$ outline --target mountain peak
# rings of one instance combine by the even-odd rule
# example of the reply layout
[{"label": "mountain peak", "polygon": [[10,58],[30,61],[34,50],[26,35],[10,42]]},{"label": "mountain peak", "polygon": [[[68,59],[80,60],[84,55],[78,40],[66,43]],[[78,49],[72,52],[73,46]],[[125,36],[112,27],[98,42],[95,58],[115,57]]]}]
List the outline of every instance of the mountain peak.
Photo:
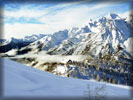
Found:
[{"label": "mountain peak", "polygon": [[110,19],[116,19],[120,17],[116,14],[110,13],[106,16]]}]

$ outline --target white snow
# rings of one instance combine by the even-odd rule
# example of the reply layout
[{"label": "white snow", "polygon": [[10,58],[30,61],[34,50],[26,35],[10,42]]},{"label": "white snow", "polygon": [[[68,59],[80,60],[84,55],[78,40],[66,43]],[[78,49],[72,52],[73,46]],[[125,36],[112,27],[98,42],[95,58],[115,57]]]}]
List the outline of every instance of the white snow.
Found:
[{"label": "white snow", "polygon": [[34,35],[34,34],[30,36],[26,36],[22,38],[14,38],[14,37],[7,39],[8,40],[4,42],[5,44],[5,45],[11,42],[17,43],[22,42],[33,42],[37,40],[45,37],[46,35],[41,34],[37,35]]},{"label": "white snow", "polygon": [[133,37],[131,37],[127,39],[124,43],[125,46],[128,52],[129,51],[131,53],[133,53]]},{"label": "white snow", "polygon": [[13,49],[7,52],[6,53],[6,54],[11,55],[15,55],[17,51],[17,49]]},{"label": "white snow", "polygon": [[[83,97],[81,98],[90,96],[88,95],[89,91],[91,91],[92,94],[90,94],[95,96],[95,93],[92,92],[94,92],[96,88],[100,88],[100,87],[104,86],[104,92],[101,92],[100,91],[100,95],[104,95],[104,93],[107,94],[104,96],[110,97],[114,97],[131,98],[130,92],[132,91],[131,87],[119,85],[115,85],[99,82],[84,80],[75,79],[64,77],[57,76],[53,74],[35,69],[21,64],[13,61],[1,58],[0,60],[2,60],[3,64],[4,78],[3,83],[4,81],[3,93],[4,97],[46,97]],[[89,85],[89,89],[88,87]]]},{"label": "white snow", "polygon": [[131,49],[132,49],[132,46],[128,47],[124,48],[124,41],[127,46],[127,44],[132,45],[131,41],[130,43],[126,43],[125,41],[128,40],[128,39],[130,35],[130,28],[128,23],[123,19],[118,16],[119,15],[113,14],[109,14],[108,16],[104,17],[101,18],[96,21],[89,21],[88,26],[91,31],[92,32],[88,32],[91,33],[91,37],[90,38],[86,37],[85,40],[85,42],[81,41],[83,42],[78,43],[77,47],[74,52],[73,54],[82,54],[82,52],[86,50],[86,47],[90,47],[91,48],[87,51],[86,52],[94,54],[96,56],[101,52],[102,52],[102,47],[104,47],[103,49],[105,49],[105,46],[108,44],[110,45],[112,51],[115,51],[118,45],[118,44],[125,49],[127,48],[131,48],[126,50],[132,52]]},{"label": "white snow", "polygon": [[62,75],[66,74],[67,72],[67,67],[65,66],[58,65],[56,69],[55,68],[55,72],[57,72]]}]

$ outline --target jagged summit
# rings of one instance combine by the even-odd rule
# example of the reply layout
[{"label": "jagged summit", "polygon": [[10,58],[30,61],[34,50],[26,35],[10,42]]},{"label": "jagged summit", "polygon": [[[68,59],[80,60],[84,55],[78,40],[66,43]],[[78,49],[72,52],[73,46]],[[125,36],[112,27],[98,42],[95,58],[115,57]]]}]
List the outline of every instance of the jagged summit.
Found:
[{"label": "jagged summit", "polygon": [[117,14],[109,13],[107,16],[107,18],[112,19],[120,19],[120,18]]}]

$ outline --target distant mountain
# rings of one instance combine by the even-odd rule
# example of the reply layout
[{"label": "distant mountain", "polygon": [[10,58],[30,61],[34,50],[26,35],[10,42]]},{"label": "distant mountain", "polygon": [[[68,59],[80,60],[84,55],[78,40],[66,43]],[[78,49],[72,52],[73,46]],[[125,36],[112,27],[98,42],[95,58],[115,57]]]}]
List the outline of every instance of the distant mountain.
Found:
[{"label": "distant mountain", "polygon": [[26,46],[35,41],[39,39],[40,39],[46,35],[40,34],[40,35],[36,35],[26,36],[23,38],[18,39],[16,38],[12,38],[8,40],[4,39],[0,39],[0,44],[1,42],[0,49],[0,53],[3,53],[8,51],[12,49],[19,49]]},{"label": "distant mountain", "polygon": [[23,51],[25,49],[32,49],[32,52],[34,50],[38,52],[39,51],[47,51],[52,48],[54,48],[54,47],[59,45],[59,43],[60,45],[62,41],[68,38],[68,30],[62,30],[64,31],[55,32],[55,33],[51,35],[47,35],[44,37],[40,39],[38,39],[38,40],[23,48],[22,47]]},{"label": "distant mountain", "polygon": [[6,39],[0,39],[0,46],[4,45],[5,42],[6,44]]}]

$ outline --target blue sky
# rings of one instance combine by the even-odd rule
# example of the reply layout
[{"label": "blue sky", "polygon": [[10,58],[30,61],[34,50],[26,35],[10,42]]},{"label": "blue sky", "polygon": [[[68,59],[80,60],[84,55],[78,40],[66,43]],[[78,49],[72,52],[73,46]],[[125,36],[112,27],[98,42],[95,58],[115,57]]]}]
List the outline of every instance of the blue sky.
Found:
[{"label": "blue sky", "polygon": [[62,2],[54,2],[34,3],[10,3],[5,3],[4,6],[3,10],[4,14],[3,13],[4,31],[4,38],[9,38],[13,36],[17,38],[20,38],[26,36],[24,35],[41,34],[51,34],[59,30],[68,29],[72,27],[81,27],[88,23],[89,19],[93,19],[94,20],[106,15],[110,13],[115,13],[121,16],[121,17],[125,17],[128,16],[130,9],[130,3],[128,2],[89,2],[83,1],[81,2],[66,2],[68,3]]}]

